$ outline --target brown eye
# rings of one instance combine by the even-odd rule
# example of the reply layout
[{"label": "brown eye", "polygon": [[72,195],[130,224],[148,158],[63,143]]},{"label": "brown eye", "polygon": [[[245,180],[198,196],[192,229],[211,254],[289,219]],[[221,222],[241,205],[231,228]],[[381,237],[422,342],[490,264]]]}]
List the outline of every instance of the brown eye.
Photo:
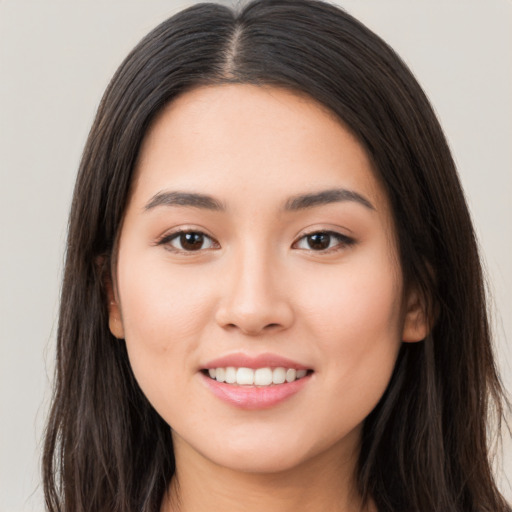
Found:
[{"label": "brown eye", "polygon": [[331,239],[331,235],[327,233],[314,233],[306,237],[307,243],[310,249],[315,250],[324,250],[330,247]]},{"label": "brown eye", "polygon": [[197,231],[179,231],[165,237],[157,244],[166,246],[170,251],[181,252],[195,252],[203,250],[218,248],[220,246],[212,238],[201,232]]},{"label": "brown eye", "polygon": [[335,250],[342,249],[351,245],[355,244],[355,240],[339,233],[331,231],[318,231],[303,236],[298,241],[294,243],[293,247],[299,249],[320,252],[331,252],[331,250]]},{"label": "brown eye", "polygon": [[180,242],[182,250],[193,251],[199,250],[203,247],[204,241],[204,235],[201,233],[191,232],[186,233],[181,233],[179,237]]}]

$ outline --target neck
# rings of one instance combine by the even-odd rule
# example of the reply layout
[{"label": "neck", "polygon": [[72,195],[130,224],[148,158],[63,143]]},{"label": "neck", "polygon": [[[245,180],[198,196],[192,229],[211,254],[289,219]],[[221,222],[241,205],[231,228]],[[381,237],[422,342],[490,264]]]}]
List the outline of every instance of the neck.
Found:
[{"label": "neck", "polygon": [[357,459],[357,451],[352,449],[350,453],[344,453],[339,450],[331,450],[307,460],[293,468],[271,473],[257,473],[243,472],[220,466],[200,455],[182,440],[173,435],[175,442],[176,472],[162,505],[161,512],[224,512],[228,510],[244,510],[244,512],[316,512],[320,510],[328,510],[332,512],[370,512],[375,510],[371,504],[363,508],[362,500],[356,489],[354,476]]}]

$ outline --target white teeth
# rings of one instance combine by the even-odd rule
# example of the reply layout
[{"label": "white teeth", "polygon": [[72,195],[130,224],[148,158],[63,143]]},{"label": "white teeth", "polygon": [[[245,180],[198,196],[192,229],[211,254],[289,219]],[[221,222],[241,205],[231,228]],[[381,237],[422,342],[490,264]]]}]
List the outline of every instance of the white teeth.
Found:
[{"label": "white teeth", "polygon": [[226,369],[225,378],[225,382],[228,383],[235,383],[237,379],[236,380],[236,375],[237,373],[236,368],[232,367],[227,367]]},{"label": "white teeth", "polygon": [[272,368],[268,367],[254,369],[243,367],[238,368],[232,367],[214,368],[208,369],[209,376],[219,382],[225,382],[229,384],[245,385],[268,386],[275,384],[282,384],[286,382],[290,383],[307,375],[307,370],[296,370],[292,368],[287,369],[283,367]]},{"label": "white teeth", "polygon": [[286,378],[286,369],[281,367],[280,367],[273,369],[273,373],[272,382],[275,384],[281,384],[285,382]]},{"label": "white teeth", "polygon": [[286,373],[286,381],[289,382],[293,382],[296,378],[296,373],[297,373],[295,369],[288,369]]},{"label": "white teeth", "polygon": [[271,369],[269,368],[260,368],[255,371],[254,384],[258,386],[267,386],[271,384],[273,380],[273,373]]},{"label": "white teeth", "polygon": [[254,377],[255,371],[252,369],[243,367],[238,369],[236,372],[236,383],[240,385],[250,385],[254,384]]}]

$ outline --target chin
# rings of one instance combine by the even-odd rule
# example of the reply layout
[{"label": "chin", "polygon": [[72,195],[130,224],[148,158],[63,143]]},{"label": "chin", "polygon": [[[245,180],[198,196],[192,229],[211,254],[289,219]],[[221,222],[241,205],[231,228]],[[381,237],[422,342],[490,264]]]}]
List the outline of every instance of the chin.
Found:
[{"label": "chin", "polygon": [[250,449],[245,452],[225,453],[223,455],[210,459],[216,464],[230,470],[242,473],[253,474],[273,474],[287,472],[299,467],[303,463],[306,458],[298,456],[297,450],[271,453],[268,450],[255,453]]},{"label": "chin", "polygon": [[202,442],[194,447],[192,439],[188,439],[188,446],[215,465],[233,471],[250,474],[273,474],[291,472],[311,463],[316,460],[321,467],[326,460],[334,456],[335,460],[342,460],[348,457],[352,458],[359,445],[359,436],[357,431],[338,436],[330,436],[324,437],[320,434],[317,439],[312,439],[307,432],[296,428],[292,429],[270,430],[262,427],[256,431],[247,426],[247,431],[244,435],[239,431],[233,431],[225,436],[217,436],[213,435],[208,437],[210,442],[205,446]]}]

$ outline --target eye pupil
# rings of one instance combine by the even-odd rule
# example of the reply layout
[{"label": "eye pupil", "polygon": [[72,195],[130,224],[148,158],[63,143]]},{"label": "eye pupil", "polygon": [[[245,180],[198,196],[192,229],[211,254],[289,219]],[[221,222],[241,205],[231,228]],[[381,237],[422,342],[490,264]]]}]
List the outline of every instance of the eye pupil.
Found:
[{"label": "eye pupil", "polygon": [[308,245],[311,249],[316,250],[323,250],[329,248],[331,236],[326,233],[315,233],[308,236],[307,239]]},{"label": "eye pupil", "polygon": [[204,241],[204,235],[200,233],[189,232],[187,233],[182,233],[180,236],[180,242],[183,249],[192,251],[201,249],[203,245]]}]

